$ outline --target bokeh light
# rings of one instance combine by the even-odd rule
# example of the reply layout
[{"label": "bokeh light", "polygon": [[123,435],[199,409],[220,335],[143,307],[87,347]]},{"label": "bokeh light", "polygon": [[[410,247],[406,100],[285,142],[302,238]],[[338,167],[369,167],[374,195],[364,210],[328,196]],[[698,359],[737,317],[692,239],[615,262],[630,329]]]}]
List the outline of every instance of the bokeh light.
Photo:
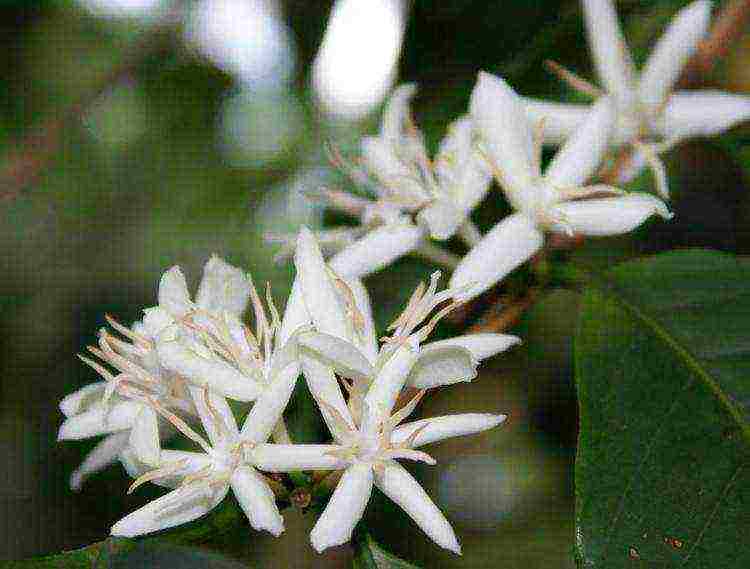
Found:
[{"label": "bokeh light", "polygon": [[355,119],[363,116],[378,106],[392,86],[396,76],[396,66],[401,49],[404,30],[405,5],[402,0],[338,0],[333,9],[313,70],[313,86],[320,105],[326,113],[340,118]]}]

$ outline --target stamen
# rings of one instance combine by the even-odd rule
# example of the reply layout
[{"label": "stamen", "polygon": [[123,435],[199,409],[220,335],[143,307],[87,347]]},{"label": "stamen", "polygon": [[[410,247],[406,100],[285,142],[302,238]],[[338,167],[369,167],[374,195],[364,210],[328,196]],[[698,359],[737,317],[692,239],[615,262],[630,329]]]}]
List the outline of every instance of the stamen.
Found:
[{"label": "stamen", "polygon": [[425,423],[413,431],[405,441],[399,446],[407,448],[412,448],[418,436],[429,426],[430,422],[425,422]]},{"label": "stamen", "polygon": [[550,60],[546,60],[544,64],[547,70],[556,76],[562,81],[570,86],[574,90],[580,93],[595,99],[603,95],[603,92],[593,84],[567,69],[555,61]]},{"label": "stamen", "polygon": [[632,142],[634,148],[642,153],[654,176],[657,191],[658,195],[664,199],[669,199],[669,190],[667,174],[665,165],[658,154],[659,145],[648,144],[637,141]]},{"label": "stamen", "polygon": [[167,464],[157,469],[147,472],[136,479],[127,490],[128,495],[135,491],[138,487],[147,482],[160,478],[171,475],[175,472],[186,466],[188,462],[187,458],[171,463]]},{"label": "stamen", "polygon": [[418,392],[412,399],[397,412],[391,416],[388,422],[390,427],[393,428],[397,426],[410,415],[414,411],[426,392],[424,389]]},{"label": "stamen", "polygon": [[110,314],[106,313],[105,318],[111,327],[124,336],[132,340],[133,342],[142,344],[145,347],[153,347],[153,342],[146,337],[121,324],[113,317]]},{"label": "stamen", "polygon": [[212,450],[211,445],[202,437],[190,427],[188,426],[186,422],[176,415],[162,406],[153,398],[149,398],[149,404],[159,413],[171,423],[184,435],[201,446],[206,452],[210,454]]},{"label": "stamen", "polygon": [[535,173],[540,173],[542,165],[542,157],[544,137],[544,130],[546,122],[546,117],[544,117],[534,125],[533,138],[533,144],[534,152],[533,159],[534,161],[533,166]]}]

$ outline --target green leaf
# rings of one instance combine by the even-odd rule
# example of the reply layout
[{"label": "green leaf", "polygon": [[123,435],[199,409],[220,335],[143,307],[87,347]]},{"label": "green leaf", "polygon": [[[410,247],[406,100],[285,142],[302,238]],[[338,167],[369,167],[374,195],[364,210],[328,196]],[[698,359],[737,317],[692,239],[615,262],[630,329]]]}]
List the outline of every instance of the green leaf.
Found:
[{"label": "green leaf", "polygon": [[747,546],[750,497],[750,266],[730,255],[703,250],[686,250],[626,263],[595,279],[585,293],[575,348],[576,370],[581,410],[581,425],[576,472],[577,500],[577,554],[579,566],[587,568],[750,568],[750,550]]},{"label": "green leaf", "polygon": [[417,566],[407,562],[386,551],[377,544],[369,533],[360,530],[356,533],[355,542],[355,554],[352,564],[353,569],[419,569]]}]

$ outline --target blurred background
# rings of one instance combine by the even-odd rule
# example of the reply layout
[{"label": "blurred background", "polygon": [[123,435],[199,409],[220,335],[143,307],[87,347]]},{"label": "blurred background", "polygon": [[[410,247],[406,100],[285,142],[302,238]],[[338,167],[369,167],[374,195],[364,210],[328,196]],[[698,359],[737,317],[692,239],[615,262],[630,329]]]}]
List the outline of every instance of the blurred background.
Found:
[{"label": "blurred background", "polygon": [[[293,275],[288,264],[274,265],[264,233],[292,231],[302,223],[318,228],[332,219],[303,194],[324,184],[346,188],[348,181],[326,162],[324,143],[333,143],[349,156],[356,156],[358,137],[377,128],[382,102],[397,81],[416,81],[420,88],[413,112],[434,150],[448,122],[464,111],[478,69],[503,74],[522,94],[572,100],[574,96],[541,66],[547,57],[592,78],[577,0],[417,0],[194,0],[3,0],[0,13],[0,425],[0,560],[81,546],[104,537],[113,522],[160,493],[146,488],[126,497],[127,478],[117,466],[91,478],[78,495],[68,490],[67,478],[95,441],[55,444],[61,397],[96,378],[74,356],[95,338],[106,311],[129,323],[154,302],[159,273],[178,263],[195,285],[203,263],[214,252],[251,271],[257,282],[271,280],[276,298],[283,303]],[[511,414],[507,426],[484,435],[446,442],[431,449],[438,466],[413,469],[455,525],[466,552],[461,560],[442,553],[396,507],[379,497],[366,513],[373,535],[398,555],[429,567],[573,568],[574,510],[573,469],[577,420],[570,348],[579,294],[552,286],[514,330],[526,344],[484,366],[477,381],[438,392],[426,402],[422,412],[501,411]],[[672,152],[668,159],[676,218],[670,224],[656,222],[628,237],[594,241],[566,256],[589,267],[604,267],[633,256],[677,247],[704,246],[745,254],[750,251],[748,182],[750,129],[740,127],[718,139],[693,141]],[[314,515],[287,511],[287,531],[279,540],[243,528],[208,547],[252,567],[308,567],[323,564],[307,543]],[[381,327],[391,320],[414,287],[435,268],[410,258],[367,280]],[[617,5],[636,58],[642,58],[683,0],[621,0]],[[731,91],[750,93],[750,34],[746,33],[704,82]],[[499,192],[492,192],[474,219],[485,230],[507,211]],[[180,549],[171,563],[235,567],[210,551],[192,557]],[[342,547],[325,556],[331,567],[346,567],[352,553]],[[522,286],[527,275],[515,275],[506,287]],[[647,174],[632,184],[633,188],[651,187]]]}]

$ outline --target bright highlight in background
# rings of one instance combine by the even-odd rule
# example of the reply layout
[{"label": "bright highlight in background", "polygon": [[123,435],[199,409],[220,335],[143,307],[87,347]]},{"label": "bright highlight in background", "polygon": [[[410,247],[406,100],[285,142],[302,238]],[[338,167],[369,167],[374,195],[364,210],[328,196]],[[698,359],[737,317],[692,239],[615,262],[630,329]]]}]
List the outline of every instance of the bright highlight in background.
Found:
[{"label": "bright highlight in background", "polygon": [[233,76],[246,87],[255,90],[276,90],[287,85],[294,73],[296,62],[296,50],[289,30],[281,20],[277,3],[273,0],[201,0],[193,10],[186,29],[186,41],[195,47],[216,66]]},{"label": "bright highlight in background", "polygon": [[403,40],[405,8],[402,0],[338,0],[332,11],[329,23],[313,69],[313,85],[320,104],[326,113],[343,118],[354,119],[364,116],[378,106],[390,89],[395,79],[397,62]]}]

